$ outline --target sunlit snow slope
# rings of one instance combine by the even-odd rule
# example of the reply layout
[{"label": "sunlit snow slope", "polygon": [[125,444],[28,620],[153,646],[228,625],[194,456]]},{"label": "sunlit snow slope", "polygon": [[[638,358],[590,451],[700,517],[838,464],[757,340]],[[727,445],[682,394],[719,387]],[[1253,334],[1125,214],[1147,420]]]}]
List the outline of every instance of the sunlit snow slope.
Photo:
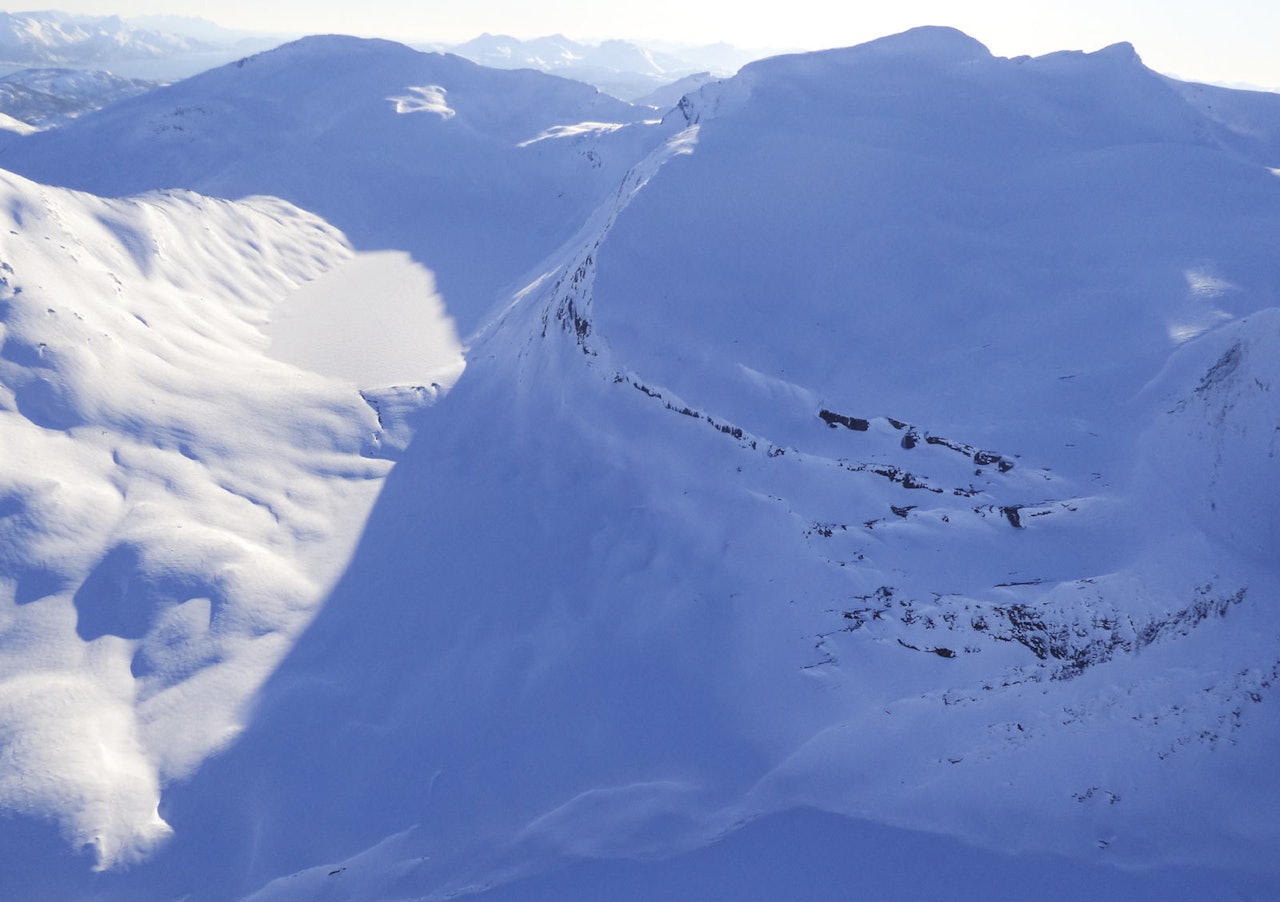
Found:
[{"label": "sunlit snow slope", "polygon": [[[232,203],[180,192],[111,201],[46,187],[0,172],[0,434],[0,804],[8,814],[52,820],[74,847],[89,846],[98,867],[127,863],[152,850],[170,831],[157,811],[161,786],[184,777],[238,732],[251,698],[337,576],[403,436],[402,412],[431,400],[437,391],[412,379],[431,371],[402,360],[402,383],[328,379],[268,358],[264,329],[277,303],[353,256],[344,236],[313,216],[272,198]],[[398,415],[384,425],[378,406],[394,402]],[[452,329],[436,324],[445,344]]]},{"label": "sunlit snow slope", "polygon": [[976,898],[1275,898],[1280,827],[1275,683],[1279,680],[1280,308],[1280,148],[1272,99],[1232,93],[1225,108],[1147,71],[1129,47],[1008,60],[950,29],[923,29],[853,49],[767,60],[692,96],[630,146],[653,148],[470,341],[467,368],[390,473],[344,575],[267,684],[241,737],[163,798],[172,839],[136,870],[84,877],[65,865],[44,884],[102,899],[789,898]]}]

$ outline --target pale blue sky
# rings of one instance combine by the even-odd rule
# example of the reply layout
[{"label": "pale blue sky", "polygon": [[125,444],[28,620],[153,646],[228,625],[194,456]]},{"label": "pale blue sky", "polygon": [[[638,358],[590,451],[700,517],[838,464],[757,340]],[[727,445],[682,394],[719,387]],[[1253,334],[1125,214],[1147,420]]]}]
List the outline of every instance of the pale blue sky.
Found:
[{"label": "pale blue sky", "polygon": [[620,5],[597,0],[477,0],[471,3],[435,2],[407,5],[400,0],[220,0],[216,5],[188,0],[65,0],[56,6],[70,12],[133,15],[162,12],[205,16],[229,27],[312,33],[336,32],[410,40],[461,41],[485,31],[531,37],[557,32],[583,40],[611,37],[698,42],[722,40],[745,47],[812,49],[853,44],[922,24],[945,24],[961,28],[1000,55],[1039,54],[1061,49],[1091,50],[1122,40],[1131,41],[1151,68],[1189,78],[1280,87],[1280,4],[1273,0],[1028,0],[883,0],[875,3],[853,2],[834,9],[831,0],[791,0],[766,4],[724,0],[656,0]]}]

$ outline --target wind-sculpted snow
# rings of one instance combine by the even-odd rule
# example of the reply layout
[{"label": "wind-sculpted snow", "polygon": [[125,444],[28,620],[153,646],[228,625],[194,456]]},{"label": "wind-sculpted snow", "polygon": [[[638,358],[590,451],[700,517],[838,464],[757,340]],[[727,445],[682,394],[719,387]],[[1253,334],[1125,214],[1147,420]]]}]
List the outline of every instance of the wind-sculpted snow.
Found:
[{"label": "wind-sculpted snow", "polygon": [[[893,849],[882,861],[840,857],[816,898],[845,898],[865,884],[881,898],[919,899],[915,870],[957,866],[953,897],[1021,900],[1040,874],[1079,881],[1101,899],[1265,894],[1275,881],[1280,787],[1270,762],[1279,736],[1275,476],[1279,180],[1266,128],[1232,139],[1269,108],[1246,98],[1217,119],[1141,65],[1131,47],[1004,61],[953,30],[925,29],[850,50],[767,60],[695,95],[648,129],[540,128],[521,140],[635,154],[628,169],[470,339],[466,370],[389,475],[345,573],[265,686],[241,737],[164,797],[173,839],[148,865],[95,882],[98,898],[571,898],[592,896],[714,898],[771,853],[798,888],[822,823],[859,848]],[[434,77],[456,117],[402,115],[446,127],[468,115],[459,90]],[[407,388],[364,394],[379,417],[415,400]],[[124,603],[113,615],[121,633],[138,631]]]},{"label": "wind-sculpted snow", "polygon": [[157,811],[162,786],[189,776],[205,757],[227,744],[244,723],[254,691],[287,648],[338,571],[389,465],[371,457],[382,435],[376,414],[352,386],[269,360],[262,328],[279,300],[352,255],[342,235],[309,214],[270,198],[234,204],[182,192],[113,202],[46,188],[3,174],[0,226],[7,234],[0,253],[0,643],[0,804],[7,814],[54,820],[73,847],[89,847],[99,868],[127,863],[151,852],[171,831]]}]

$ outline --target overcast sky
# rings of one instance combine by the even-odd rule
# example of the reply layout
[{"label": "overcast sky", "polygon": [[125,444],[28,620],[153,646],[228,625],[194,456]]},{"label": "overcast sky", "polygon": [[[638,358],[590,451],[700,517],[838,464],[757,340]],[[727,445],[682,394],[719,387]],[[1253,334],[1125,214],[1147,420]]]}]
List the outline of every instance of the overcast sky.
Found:
[{"label": "overcast sky", "polygon": [[1182,77],[1280,87],[1280,2],[1273,0],[1024,0],[884,0],[874,3],[852,2],[837,6],[829,0],[789,0],[753,3],[740,0],[658,0],[621,4],[600,0],[480,0],[406,4],[401,0],[221,0],[216,4],[191,0],[66,0],[50,4],[70,12],[131,15],[169,13],[204,16],[229,27],[299,33],[336,32],[419,41],[463,41],[486,31],[528,38],[557,32],[583,41],[612,37],[704,43],[723,40],[746,48],[812,49],[853,44],[922,24],[955,25],[981,41],[999,55],[1039,54],[1061,49],[1093,50],[1118,41],[1130,40],[1150,67]]}]

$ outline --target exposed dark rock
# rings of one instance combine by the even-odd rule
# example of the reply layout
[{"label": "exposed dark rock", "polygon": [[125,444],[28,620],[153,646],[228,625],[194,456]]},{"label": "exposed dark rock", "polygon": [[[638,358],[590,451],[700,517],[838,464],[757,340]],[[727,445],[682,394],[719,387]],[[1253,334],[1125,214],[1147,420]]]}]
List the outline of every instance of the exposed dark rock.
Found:
[{"label": "exposed dark rock", "polygon": [[842,425],[851,430],[863,432],[869,430],[869,420],[842,415],[823,408],[819,413],[819,417],[827,423],[830,428],[834,428],[838,425]]}]

